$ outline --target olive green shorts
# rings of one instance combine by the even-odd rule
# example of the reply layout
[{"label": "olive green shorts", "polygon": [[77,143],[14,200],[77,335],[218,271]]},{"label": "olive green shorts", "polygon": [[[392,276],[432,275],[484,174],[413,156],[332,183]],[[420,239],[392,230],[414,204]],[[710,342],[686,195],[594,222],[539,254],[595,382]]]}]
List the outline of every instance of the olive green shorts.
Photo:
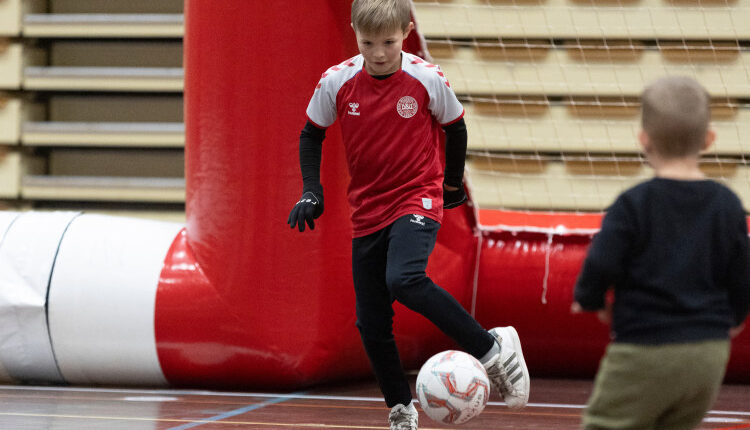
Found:
[{"label": "olive green shorts", "polygon": [[722,382],[729,356],[730,344],[729,340],[712,340],[698,342],[655,345],[645,345],[621,343],[610,343],[595,380],[594,390],[583,416],[583,428],[587,430],[604,429],[663,430],[692,429],[700,425],[703,417],[715,400]]}]

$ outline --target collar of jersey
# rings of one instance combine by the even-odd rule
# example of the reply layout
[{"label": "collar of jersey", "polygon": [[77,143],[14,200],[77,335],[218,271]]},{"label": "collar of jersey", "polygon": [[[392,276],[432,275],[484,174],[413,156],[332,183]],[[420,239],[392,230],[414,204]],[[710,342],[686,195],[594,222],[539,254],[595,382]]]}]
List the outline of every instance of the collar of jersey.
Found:
[{"label": "collar of jersey", "polygon": [[406,54],[402,50],[401,55],[401,64],[398,70],[391,75],[387,78],[383,79],[378,79],[369,74],[365,68],[364,61],[362,67],[362,71],[368,81],[376,85],[384,85],[403,75],[404,72],[403,67],[406,60]]}]

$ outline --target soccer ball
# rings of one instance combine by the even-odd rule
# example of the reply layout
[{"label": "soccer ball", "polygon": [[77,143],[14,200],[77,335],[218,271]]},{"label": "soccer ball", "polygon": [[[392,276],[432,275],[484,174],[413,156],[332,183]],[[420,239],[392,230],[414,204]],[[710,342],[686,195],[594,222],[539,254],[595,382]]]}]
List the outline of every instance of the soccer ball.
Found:
[{"label": "soccer ball", "polygon": [[460,351],[448,350],[437,354],[428,359],[419,371],[416,382],[417,395],[422,409],[433,420],[448,424],[462,424],[479,415],[483,410],[487,403],[490,391],[490,382],[483,366],[475,357]]}]

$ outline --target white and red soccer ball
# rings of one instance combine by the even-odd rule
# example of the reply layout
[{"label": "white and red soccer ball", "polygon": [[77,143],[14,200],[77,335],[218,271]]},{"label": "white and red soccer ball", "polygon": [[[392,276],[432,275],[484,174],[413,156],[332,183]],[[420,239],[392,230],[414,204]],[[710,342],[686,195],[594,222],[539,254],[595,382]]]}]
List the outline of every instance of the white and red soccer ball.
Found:
[{"label": "white and red soccer ball", "polygon": [[449,350],[437,354],[428,359],[419,371],[416,383],[417,395],[422,409],[433,420],[447,424],[462,424],[479,415],[483,410],[487,403],[490,391],[490,384],[485,370],[481,363],[474,357],[461,351]]}]

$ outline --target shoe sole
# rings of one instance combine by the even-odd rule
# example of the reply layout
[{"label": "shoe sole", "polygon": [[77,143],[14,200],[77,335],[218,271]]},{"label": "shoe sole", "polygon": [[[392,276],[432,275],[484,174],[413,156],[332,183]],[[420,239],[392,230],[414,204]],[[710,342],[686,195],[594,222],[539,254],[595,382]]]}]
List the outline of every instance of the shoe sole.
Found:
[{"label": "shoe sole", "polygon": [[517,332],[514,327],[510,326],[498,329],[502,335],[502,330],[506,331],[510,334],[510,338],[517,355],[518,360],[521,365],[524,377],[525,383],[525,391],[524,389],[526,395],[524,399],[523,405],[513,409],[520,409],[526,406],[528,400],[530,389],[530,376],[525,361],[522,351],[520,340]]}]

